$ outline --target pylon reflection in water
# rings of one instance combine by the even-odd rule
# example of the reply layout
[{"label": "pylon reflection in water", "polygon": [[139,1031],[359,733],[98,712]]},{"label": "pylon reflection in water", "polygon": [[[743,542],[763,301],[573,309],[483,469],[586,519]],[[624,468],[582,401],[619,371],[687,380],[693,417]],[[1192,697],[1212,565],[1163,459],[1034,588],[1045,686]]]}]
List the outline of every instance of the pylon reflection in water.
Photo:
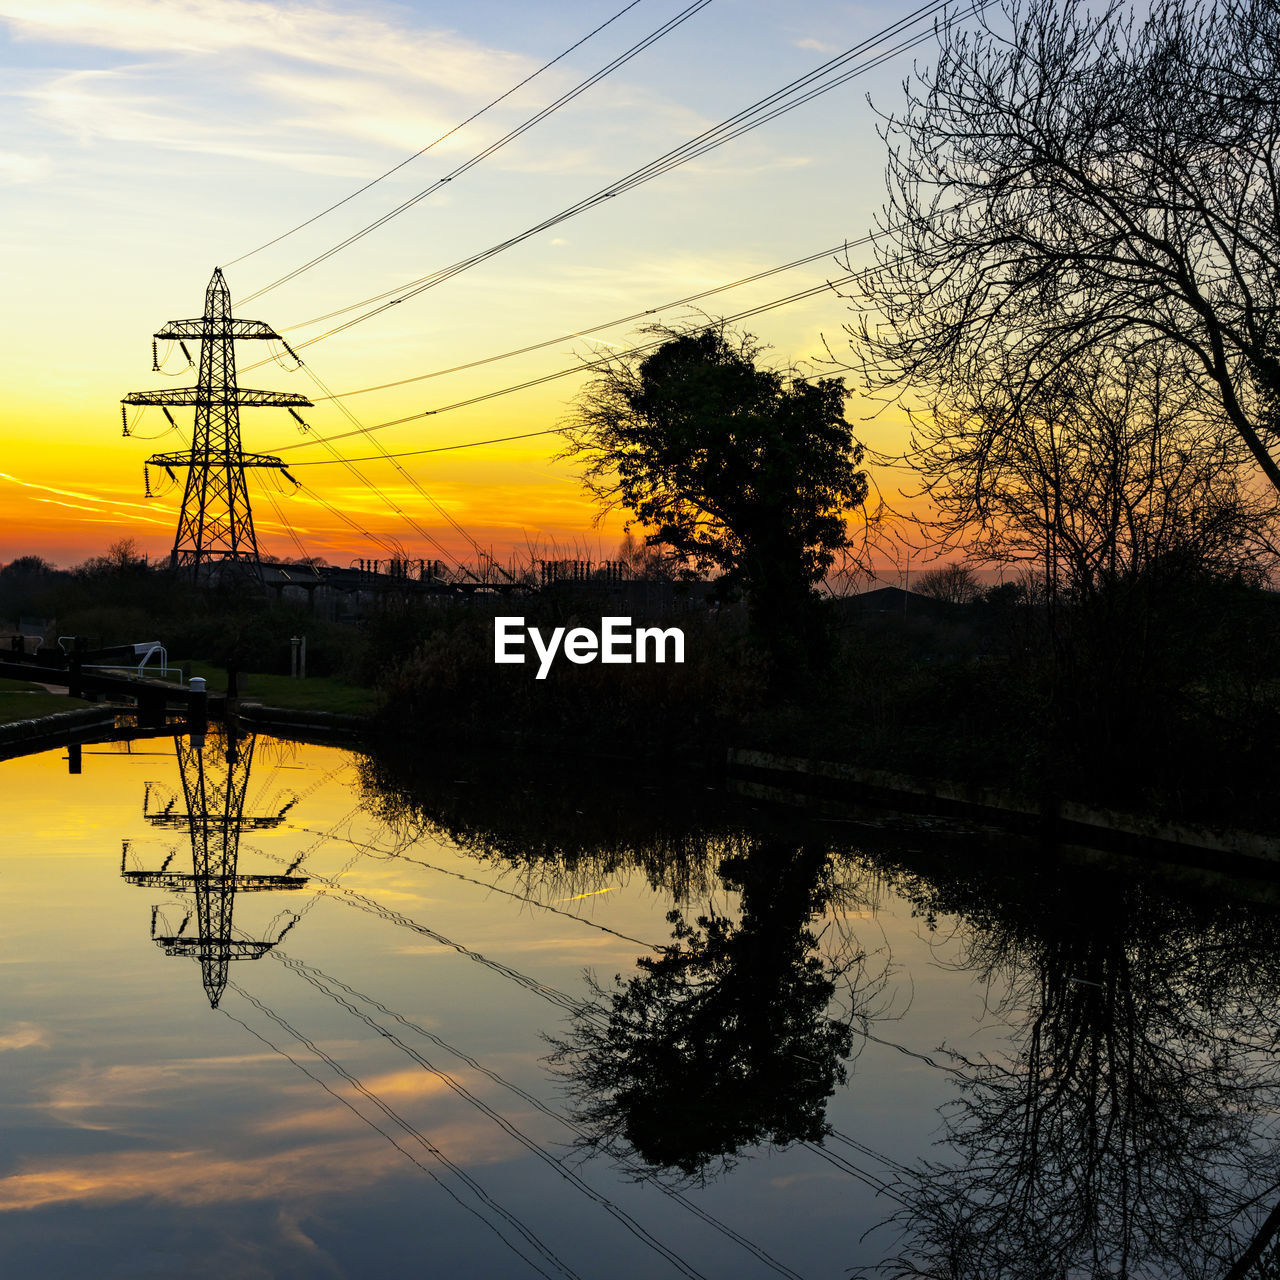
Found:
[{"label": "pylon reflection in water", "polygon": [[174,849],[156,871],[129,866],[129,842],[122,853],[122,876],[132,884],[195,895],[196,934],[186,933],[192,914],[190,910],[176,931],[171,932],[158,908],[153,908],[151,937],[167,954],[194,957],[200,962],[204,987],[212,1007],[217,1007],[227,983],[230,961],[259,958],[278,943],[297,917],[273,940],[254,940],[233,936],[233,912],[236,893],[301,889],[309,878],[295,874],[295,865],[282,874],[245,874],[237,869],[241,832],[274,828],[282,822],[295,801],[291,799],[275,812],[245,814],[245,796],[252,766],[255,738],[229,735],[221,742],[196,738],[175,740],[183,795],[166,797],[158,786],[148,783],[144,801],[144,817],[154,827],[187,830],[191,844],[192,872],[172,869],[178,853]]}]

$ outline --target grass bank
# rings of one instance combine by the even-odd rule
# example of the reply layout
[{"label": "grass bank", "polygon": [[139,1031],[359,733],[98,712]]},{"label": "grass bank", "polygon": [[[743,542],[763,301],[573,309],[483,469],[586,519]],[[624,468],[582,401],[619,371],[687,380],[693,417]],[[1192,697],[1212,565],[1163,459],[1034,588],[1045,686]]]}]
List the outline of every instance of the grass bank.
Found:
[{"label": "grass bank", "polygon": [[71,699],[65,695],[52,693],[35,683],[8,679],[0,679],[0,724],[4,724],[41,717],[84,708],[92,704],[80,699]]},{"label": "grass bank", "polygon": [[[369,716],[378,710],[380,703],[379,694],[373,689],[349,683],[333,676],[318,676],[301,679],[272,674],[242,671],[238,673],[237,683],[239,698],[293,710],[331,712],[344,715]],[[205,678],[209,691],[217,693],[227,690],[227,673],[225,669],[206,662],[194,661],[189,664],[191,675]]]}]

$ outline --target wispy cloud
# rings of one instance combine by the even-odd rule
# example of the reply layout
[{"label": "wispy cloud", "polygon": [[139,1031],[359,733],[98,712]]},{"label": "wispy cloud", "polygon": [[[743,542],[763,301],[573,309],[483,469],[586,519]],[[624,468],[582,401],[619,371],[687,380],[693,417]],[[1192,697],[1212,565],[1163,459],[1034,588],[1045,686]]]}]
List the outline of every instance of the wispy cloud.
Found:
[{"label": "wispy cloud", "polygon": [[49,176],[53,169],[52,161],[46,155],[30,155],[9,151],[0,151],[0,182],[12,185],[20,185],[42,181]]},{"label": "wispy cloud", "polygon": [[803,37],[793,41],[794,46],[801,49],[810,50],[824,53],[833,54],[841,51],[842,45],[823,41],[813,37]]},{"label": "wispy cloud", "polygon": [[21,1022],[11,1026],[8,1030],[0,1032],[0,1051],[48,1047],[48,1038],[46,1030],[35,1023]]},{"label": "wispy cloud", "polygon": [[355,13],[318,5],[269,3],[264,0],[220,0],[214,21],[206,0],[0,0],[0,18],[10,22],[15,38],[144,53],[150,58],[170,55],[191,58],[262,54],[335,68],[350,68],[370,77],[390,72],[466,93],[524,68],[524,59],[487,49],[445,29],[411,29],[376,16],[367,6]]},{"label": "wispy cloud", "polygon": [[[99,65],[70,72],[57,69],[11,93],[30,102],[35,119],[83,143],[106,140],[233,157],[336,175],[366,172],[370,159],[358,151],[335,153],[334,143],[354,139],[399,151],[419,148],[457,121],[459,110],[526,75],[533,67],[526,58],[480,45],[450,30],[402,24],[365,9],[355,14],[328,7],[223,0],[213,21],[203,0],[41,0],[0,0],[0,19],[16,40],[98,50]],[[40,172],[38,164],[13,166],[31,182]],[[138,54],[144,61],[121,62]]]}]

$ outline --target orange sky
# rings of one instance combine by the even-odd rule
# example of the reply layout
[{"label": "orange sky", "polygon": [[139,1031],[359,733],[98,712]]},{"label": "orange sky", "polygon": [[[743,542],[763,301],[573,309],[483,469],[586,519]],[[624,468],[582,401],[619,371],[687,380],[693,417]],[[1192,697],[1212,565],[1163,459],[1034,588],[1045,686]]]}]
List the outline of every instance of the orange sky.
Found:
[{"label": "orange sky", "polygon": [[[155,557],[171,546],[178,494],[143,495],[143,459],[187,446],[191,411],[175,411],[177,434],[154,407],[131,421],[131,439],[122,439],[118,400],[128,392],[195,381],[176,348],[160,374],[151,370],[151,334],[168,320],[199,314],[212,266],[223,265],[234,299],[244,298],[428,187],[681,10],[645,0],[505,101],[365,193],[272,247],[235,261],[404,160],[616,13],[621,4],[329,5],[232,0],[212,10],[194,0],[0,0],[9,141],[0,156],[6,199],[6,394],[0,414],[0,562],[28,553],[71,564],[128,535]],[[303,351],[308,367],[339,393],[467,363],[652,308],[670,323],[697,319],[692,308],[662,311],[664,304],[866,234],[881,198],[883,162],[866,93],[894,105],[910,54],[706,156],[536,236],[446,283]],[[887,5],[808,0],[783,12],[762,0],[715,0],[662,40],[491,158],[336,256],[235,310],[302,342],[327,328],[299,323],[445,267],[522,232],[847,49],[897,16]],[[385,461],[360,463],[355,477],[309,440],[352,427],[331,402],[307,411],[310,438],[279,408],[243,413],[244,449],[281,452],[308,493],[252,478],[255,518],[264,552],[296,557],[286,521],[307,551],[339,564],[398,545],[414,557],[545,552],[609,556],[622,531],[616,518],[600,528],[553,436],[404,459],[407,476]],[[536,352],[344,401],[367,427],[538,378],[639,338],[632,323]],[[564,417],[582,375],[374,432],[385,449],[404,452],[549,429]],[[750,320],[778,362],[816,360],[846,350],[847,302],[831,292]],[[708,314],[736,313],[842,274],[833,257],[706,300]],[[307,373],[272,363],[241,374],[242,385],[320,395]],[[883,420],[859,425],[870,444],[893,448],[902,431]],[[359,436],[336,446],[351,458],[379,452]],[[241,369],[263,357],[262,344],[240,343]],[[456,534],[422,490],[467,531]],[[359,533],[317,501],[342,509]]]}]

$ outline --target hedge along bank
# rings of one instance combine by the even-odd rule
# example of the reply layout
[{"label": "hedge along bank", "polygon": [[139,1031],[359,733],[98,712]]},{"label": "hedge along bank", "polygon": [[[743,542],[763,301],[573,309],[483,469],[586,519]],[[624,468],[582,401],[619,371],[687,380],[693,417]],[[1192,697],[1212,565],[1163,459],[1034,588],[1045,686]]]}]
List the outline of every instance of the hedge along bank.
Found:
[{"label": "hedge along bank", "polygon": [[555,627],[546,639],[538,627],[526,627],[524,616],[499,616],[494,619],[494,664],[522,664],[526,662],[525,641],[530,640],[539,664],[536,679],[545,679],[554,661],[560,653],[571,662],[581,665],[599,661],[604,664],[641,664],[651,661],[658,663],[685,661],[685,638],[682,628],[633,627],[631,617],[602,617],[599,633],[587,627]]}]

